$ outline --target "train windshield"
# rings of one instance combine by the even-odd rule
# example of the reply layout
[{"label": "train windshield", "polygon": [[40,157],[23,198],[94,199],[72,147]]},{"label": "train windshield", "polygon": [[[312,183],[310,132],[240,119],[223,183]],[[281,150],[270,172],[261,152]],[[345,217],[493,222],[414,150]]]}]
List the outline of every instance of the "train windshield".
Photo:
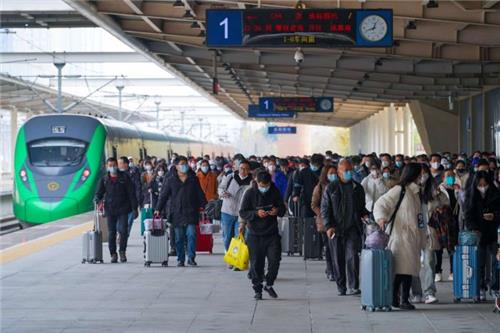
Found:
[{"label": "train windshield", "polygon": [[84,156],[86,149],[86,145],[83,141],[71,139],[46,139],[42,140],[39,140],[29,143],[29,155],[31,164],[40,167],[59,167],[76,166],[80,164]]}]

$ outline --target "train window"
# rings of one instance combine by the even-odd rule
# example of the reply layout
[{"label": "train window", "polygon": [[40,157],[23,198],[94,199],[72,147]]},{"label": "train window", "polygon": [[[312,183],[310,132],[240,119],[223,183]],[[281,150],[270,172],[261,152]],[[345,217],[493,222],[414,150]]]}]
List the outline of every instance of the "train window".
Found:
[{"label": "train window", "polygon": [[84,156],[86,149],[86,143],[80,140],[68,139],[44,139],[31,142],[28,144],[29,156],[31,164],[35,166],[47,166],[52,167],[75,166],[80,164]]}]

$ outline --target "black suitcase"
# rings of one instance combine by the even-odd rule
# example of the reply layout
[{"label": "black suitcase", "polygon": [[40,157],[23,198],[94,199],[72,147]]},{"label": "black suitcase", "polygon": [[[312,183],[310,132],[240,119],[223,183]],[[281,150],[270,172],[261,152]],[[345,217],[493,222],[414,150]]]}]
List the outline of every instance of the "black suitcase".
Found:
[{"label": "black suitcase", "polygon": [[321,245],[320,234],[317,230],[316,223],[316,219],[313,217],[309,217],[307,218],[302,218],[303,226],[303,248],[304,248],[303,252],[303,256],[304,260],[311,259],[321,259]]},{"label": "black suitcase", "polygon": [[293,255],[297,253],[302,257],[302,227],[300,223],[302,221],[298,218],[292,217],[284,217],[279,219],[279,225],[281,238],[282,252],[287,254],[289,256]]}]

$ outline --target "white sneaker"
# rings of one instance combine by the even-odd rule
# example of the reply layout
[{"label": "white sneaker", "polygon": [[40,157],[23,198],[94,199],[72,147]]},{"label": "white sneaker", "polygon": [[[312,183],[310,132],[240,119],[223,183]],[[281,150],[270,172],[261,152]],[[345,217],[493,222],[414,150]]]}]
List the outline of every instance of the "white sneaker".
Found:
[{"label": "white sneaker", "polygon": [[453,281],[453,275],[451,272],[448,277],[448,281]]},{"label": "white sneaker", "polygon": [[482,301],[486,301],[486,290],[481,290],[480,293],[480,300]]},{"label": "white sneaker", "polygon": [[435,282],[441,282],[442,280],[442,274],[440,273],[436,273],[435,276]]},{"label": "white sneaker", "polygon": [[412,305],[413,304],[417,304],[422,303],[422,297],[418,295],[414,296],[413,296],[411,300]]},{"label": "white sneaker", "polygon": [[438,302],[438,299],[433,295],[427,295],[425,298],[425,304],[433,304]]}]

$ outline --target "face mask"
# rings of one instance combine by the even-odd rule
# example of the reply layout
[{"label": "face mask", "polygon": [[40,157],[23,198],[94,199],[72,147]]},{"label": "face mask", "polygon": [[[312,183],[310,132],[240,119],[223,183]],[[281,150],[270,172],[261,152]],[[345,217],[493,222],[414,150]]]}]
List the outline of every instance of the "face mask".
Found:
[{"label": "face mask", "polygon": [[241,176],[239,176],[241,180],[243,180],[247,178],[248,176],[249,175],[243,176],[239,175]]},{"label": "face mask", "polygon": [[314,165],[311,165],[310,167],[311,171],[315,172],[319,170],[319,167]]},{"label": "face mask", "polygon": [[264,168],[268,168],[268,162],[264,162],[263,164]]},{"label": "face mask", "polygon": [[448,163],[443,163],[443,168],[446,169],[450,168],[450,164]]},{"label": "face mask", "polygon": [[343,176],[345,181],[351,181],[352,179],[352,173],[349,169],[348,171],[344,171]]},{"label": "face mask", "polygon": [[445,180],[446,184],[446,185],[451,186],[455,183],[455,178],[452,176],[446,176]]},{"label": "face mask", "polygon": [[159,177],[162,177],[164,175],[164,171],[163,170],[159,170],[157,174],[158,174]]},{"label": "face mask", "polygon": [[275,171],[276,170],[276,166],[274,165],[269,165],[268,168],[269,172],[271,172],[271,173]]},{"label": "face mask", "polygon": [[389,172],[385,172],[384,171],[383,176],[385,179],[389,179],[390,177],[390,173]]},{"label": "face mask", "polygon": [[186,173],[189,171],[189,166],[186,164],[181,165],[179,166],[179,170],[180,172],[185,174]]},{"label": "face mask", "polygon": [[485,195],[489,187],[487,184],[486,186],[480,187],[482,186],[478,186],[477,189],[483,196]]},{"label": "face mask", "polygon": [[270,187],[262,187],[258,186],[259,191],[262,193],[264,193],[268,192],[269,188]]},{"label": "face mask", "polygon": [[389,166],[389,162],[387,161],[382,161],[381,166],[382,164],[383,169],[384,168]]},{"label": "face mask", "polygon": [[214,165],[210,165],[210,169],[212,170],[216,170],[216,166]]},{"label": "face mask", "polygon": [[305,167],[303,166],[299,166],[299,171],[301,171],[305,169]]},{"label": "face mask", "polygon": [[228,168],[225,168],[224,170],[226,174],[228,174],[232,172],[232,169]]},{"label": "face mask", "polygon": [[120,168],[118,169],[122,172],[126,171],[126,169],[124,168]]},{"label": "face mask", "polygon": [[399,169],[400,168],[403,166],[403,162],[401,161],[396,161],[396,165]]},{"label": "face mask", "polygon": [[377,177],[378,175],[378,171],[376,170],[371,170],[371,172],[370,172],[373,177]]},{"label": "face mask", "polygon": [[217,165],[217,170],[220,171],[222,170],[222,167],[218,166]]},{"label": "face mask", "polygon": [[209,169],[209,167],[207,166],[203,166],[202,165],[201,170],[203,173],[208,173]]},{"label": "face mask", "polygon": [[438,162],[433,162],[432,161],[431,166],[433,169],[438,169],[440,165],[440,163]]},{"label": "face mask", "polygon": [[366,162],[363,164],[367,167],[365,168],[370,168],[371,166],[371,162]]},{"label": "face mask", "polygon": [[425,185],[427,181],[429,178],[429,174],[424,174],[420,176],[420,183],[421,185]]},{"label": "face mask", "polygon": [[129,167],[131,167],[131,168],[135,166],[136,165],[132,162],[129,162]]},{"label": "face mask", "polygon": [[108,167],[107,170],[110,174],[114,174],[113,175],[117,173],[117,168],[115,167]]},{"label": "face mask", "polygon": [[151,171],[152,170],[152,166],[150,165],[146,165],[145,168],[146,171]]},{"label": "face mask", "polygon": [[327,177],[329,181],[329,182],[333,182],[337,180],[337,175],[335,174],[329,174]]}]

